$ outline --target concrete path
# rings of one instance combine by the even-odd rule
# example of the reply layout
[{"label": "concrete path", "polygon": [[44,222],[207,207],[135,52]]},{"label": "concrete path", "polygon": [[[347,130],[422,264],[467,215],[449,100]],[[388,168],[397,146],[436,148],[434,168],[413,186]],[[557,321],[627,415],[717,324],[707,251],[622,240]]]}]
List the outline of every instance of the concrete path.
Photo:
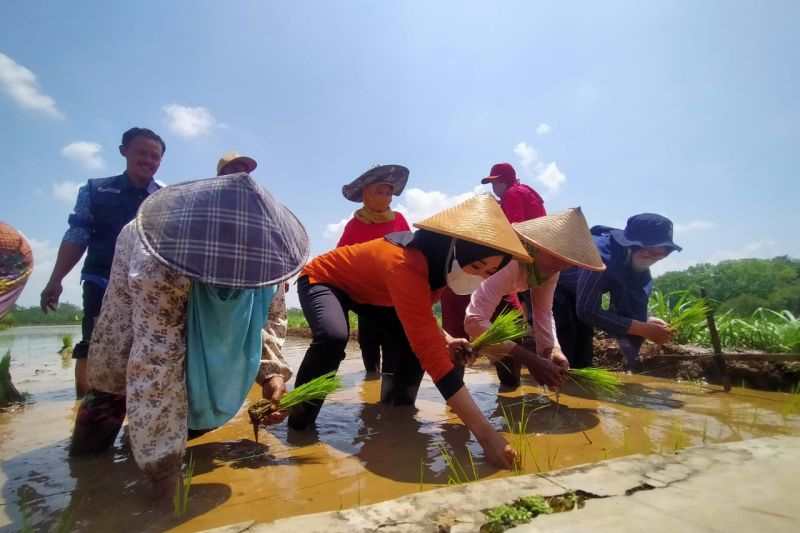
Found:
[{"label": "concrete path", "polygon": [[582,509],[535,518],[531,523],[508,530],[515,532],[662,532],[729,532],[733,531],[782,532],[800,532],[800,437],[771,437],[740,442],[687,449],[673,455],[634,456],[541,475],[511,477],[430,491],[355,509],[294,517],[267,524],[244,523],[213,530],[217,533],[352,533],[364,531],[387,533],[435,532],[446,533],[477,532],[486,520],[483,510],[529,495],[551,496],[577,490],[592,495]]}]

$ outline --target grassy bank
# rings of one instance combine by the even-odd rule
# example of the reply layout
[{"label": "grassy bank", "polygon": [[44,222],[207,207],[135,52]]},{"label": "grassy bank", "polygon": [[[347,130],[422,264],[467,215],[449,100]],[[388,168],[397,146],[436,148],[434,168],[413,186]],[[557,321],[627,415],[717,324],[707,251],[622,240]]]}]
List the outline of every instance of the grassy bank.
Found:
[{"label": "grassy bank", "polygon": [[[722,345],[728,349],[752,349],[775,353],[800,353],[800,320],[788,310],[779,311],[767,308],[758,308],[747,316],[738,316],[730,309],[716,315],[716,321]],[[675,332],[675,343],[680,344],[694,344],[710,348],[711,342],[705,315],[706,308],[716,308],[716,302],[699,298],[686,291],[677,291],[667,294],[655,290],[650,301],[650,314],[660,318],[671,324]]]}]

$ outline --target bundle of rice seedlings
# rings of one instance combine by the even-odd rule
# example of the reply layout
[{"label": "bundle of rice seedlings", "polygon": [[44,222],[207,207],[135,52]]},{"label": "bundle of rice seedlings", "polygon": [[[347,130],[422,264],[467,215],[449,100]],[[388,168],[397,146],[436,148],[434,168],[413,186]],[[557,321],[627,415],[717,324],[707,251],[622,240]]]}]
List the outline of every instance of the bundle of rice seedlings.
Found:
[{"label": "bundle of rice seedlings", "polygon": [[343,387],[341,380],[333,371],[316,378],[298,387],[287,393],[277,402],[265,399],[259,400],[249,407],[248,411],[254,430],[255,439],[258,443],[258,427],[262,425],[266,426],[265,422],[269,415],[275,411],[284,410],[314,400],[322,400],[328,395]]},{"label": "bundle of rice seedlings", "polygon": [[621,382],[615,374],[606,369],[590,367],[591,368],[574,369],[570,369],[567,375],[574,383],[587,392],[595,395],[618,396],[621,392]]},{"label": "bundle of rice seedlings", "polygon": [[510,309],[499,314],[487,330],[469,343],[474,353],[480,353],[482,349],[509,341],[513,341],[524,337],[527,333],[527,325],[521,313],[514,309]]}]

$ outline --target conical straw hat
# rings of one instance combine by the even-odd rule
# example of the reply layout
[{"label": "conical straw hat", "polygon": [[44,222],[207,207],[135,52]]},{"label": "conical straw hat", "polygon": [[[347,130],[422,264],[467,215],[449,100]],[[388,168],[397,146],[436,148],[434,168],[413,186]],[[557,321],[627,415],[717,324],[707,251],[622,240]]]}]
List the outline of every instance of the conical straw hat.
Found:
[{"label": "conical straw hat", "polygon": [[524,243],[534,246],[568,263],[581,268],[596,271],[602,271],[606,268],[598,252],[591,235],[585,218],[580,207],[576,207],[561,213],[545,216],[513,224],[513,227]]},{"label": "conical straw hat", "polygon": [[484,194],[473,197],[453,207],[444,210],[422,221],[415,223],[415,227],[482,245],[508,254],[521,261],[528,263],[533,261],[523,246],[496,200],[489,195]]}]

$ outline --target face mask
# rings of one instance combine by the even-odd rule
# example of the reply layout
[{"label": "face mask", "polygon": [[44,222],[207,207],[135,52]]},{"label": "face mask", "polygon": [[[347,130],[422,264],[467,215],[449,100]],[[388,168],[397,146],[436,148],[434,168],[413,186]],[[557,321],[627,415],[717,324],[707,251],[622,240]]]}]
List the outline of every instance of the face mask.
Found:
[{"label": "face mask", "polygon": [[658,259],[642,258],[635,254],[633,254],[631,258],[631,265],[633,270],[637,272],[643,272],[648,270]]},{"label": "face mask", "polygon": [[468,295],[474,292],[484,280],[481,276],[470,274],[464,271],[458,263],[457,259],[453,258],[450,270],[446,277],[448,287],[457,295]]}]

